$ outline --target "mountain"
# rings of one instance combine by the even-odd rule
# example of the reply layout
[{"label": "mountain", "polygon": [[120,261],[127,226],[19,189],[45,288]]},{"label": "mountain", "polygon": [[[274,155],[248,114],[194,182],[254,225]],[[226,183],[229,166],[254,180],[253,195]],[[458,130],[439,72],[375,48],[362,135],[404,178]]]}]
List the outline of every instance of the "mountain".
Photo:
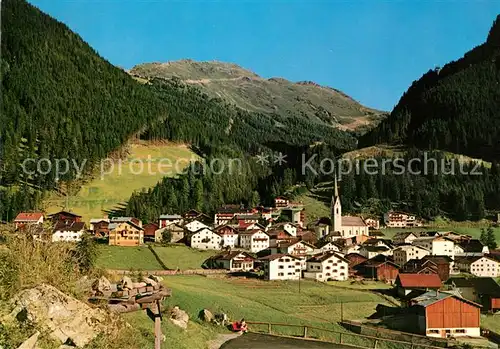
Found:
[{"label": "mountain", "polygon": [[[46,190],[55,188],[59,181],[74,179],[77,172],[72,164],[83,166],[88,173],[94,164],[118,148],[131,137],[148,125],[166,117],[166,106],[147,87],[137,82],[121,69],[115,67],[101,57],[76,34],[71,31],[64,25],[23,0],[3,0],[1,4],[1,84],[2,98],[0,118],[0,218],[11,217],[18,209],[36,206],[36,199]],[[67,172],[56,178],[55,159],[68,159],[71,164]],[[41,158],[43,171],[32,172]],[[53,165],[50,171],[48,163]]]},{"label": "mountain", "polygon": [[500,14],[491,28],[486,42],[467,52],[462,58],[447,64],[443,67],[430,70],[419,79],[413,83],[386,120],[362,138],[359,143],[360,147],[386,143],[396,145],[401,144],[426,149],[439,149],[489,160],[498,160],[500,154]]},{"label": "mountain", "polygon": [[346,130],[353,130],[357,128],[367,129],[373,127],[385,117],[386,113],[363,106],[342,92],[333,88],[321,86],[313,82],[307,81],[295,83],[281,78],[274,78],[266,79],[235,64],[214,61],[206,62],[198,62],[191,60],[182,60],[165,63],[148,63],[135,66],[130,72],[135,77],[148,80],[154,77],[169,78],[177,78],[188,84],[201,87],[209,96],[220,98],[243,109],[254,112],[278,114],[282,116],[298,115],[303,116],[309,120]]}]

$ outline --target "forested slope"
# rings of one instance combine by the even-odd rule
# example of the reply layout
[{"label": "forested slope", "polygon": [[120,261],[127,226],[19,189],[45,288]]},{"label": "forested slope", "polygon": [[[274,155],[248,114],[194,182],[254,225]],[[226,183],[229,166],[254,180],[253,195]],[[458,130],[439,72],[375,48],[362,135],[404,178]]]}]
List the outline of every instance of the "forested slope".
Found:
[{"label": "forested slope", "polygon": [[500,156],[500,80],[500,15],[494,23],[490,31],[486,42],[469,51],[459,60],[451,62],[440,69],[430,70],[410,86],[388,118],[360,140],[360,147],[382,143],[403,144],[424,149],[439,149],[489,160],[498,160]]}]

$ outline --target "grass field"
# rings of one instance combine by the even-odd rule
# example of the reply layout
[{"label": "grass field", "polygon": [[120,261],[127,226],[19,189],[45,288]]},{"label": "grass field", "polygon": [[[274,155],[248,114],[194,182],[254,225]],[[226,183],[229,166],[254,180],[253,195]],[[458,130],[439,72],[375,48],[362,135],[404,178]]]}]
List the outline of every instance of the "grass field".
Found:
[{"label": "grass field", "polygon": [[128,270],[159,270],[163,269],[150,250],[146,247],[125,247],[117,246],[99,245],[100,254],[97,261],[98,268]]},{"label": "grass field", "polygon": [[[155,144],[146,142],[137,142],[129,145],[129,154],[127,158],[113,163],[113,167],[105,168],[102,177],[99,170],[95,177],[80,188],[77,194],[67,198],[60,195],[54,194],[45,201],[46,211],[53,214],[68,205],[67,209],[83,216],[85,222],[94,217],[101,217],[108,211],[115,208],[124,203],[129,199],[133,192],[154,186],[165,176],[173,176],[177,174],[177,170],[182,170],[196,155],[185,145],[166,143]],[[178,160],[178,167],[174,166]]]},{"label": "grass field", "polygon": [[[178,306],[189,314],[191,321],[186,334],[171,325],[167,320],[163,322],[164,333],[168,330],[166,348],[206,348],[204,342],[225,330],[202,324],[197,318],[200,310],[207,308],[214,313],[225,312],[232,320],[244,318],[248,321],[256,321],[305,325],[344,331],[337,323],[340,319],[342,301],[344,318],[349,319],[361,319],[374,313],[377,304],[388,304],[383,298],[375,294],[354,290],[346,290],[332,286],[315,282],[302,280],[300,284],[296,281],[272,282],[250,279],[229,279],[209,278],[201,276],[172,276],[164,278],[164,284],[173,291],[172,297],[166,300],[166,307]],[[140,327],[143,333],[152,332],[152,323],[143,313],[133,313],[126,316],[127,320]],[[311,330],[310,335],[320,337],[325,334]],[[300,329],[289,329],[291,335],[300,334]],[[276,329],[285,332],[286,328]]]},{"label": "grass field", "polygon": [[181,270],[201,268],[203,262],[213,255],[220,253],[220,251],[210,250],[205,250],[205,251],[193,249],[186,246],[169,246],[165,247],[155,246],[154,249],[157,254],[164,264],[170,269],[181,269]]}]

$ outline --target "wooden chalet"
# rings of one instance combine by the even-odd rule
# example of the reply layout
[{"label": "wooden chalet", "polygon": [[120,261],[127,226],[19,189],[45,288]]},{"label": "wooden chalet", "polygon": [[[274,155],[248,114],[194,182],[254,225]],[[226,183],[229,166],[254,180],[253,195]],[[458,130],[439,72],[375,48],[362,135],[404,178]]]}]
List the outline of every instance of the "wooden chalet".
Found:
[{"label": "wooden chalet", "polygon": [[391,283],[395,281],[399,273],[399,267],[394,261],[392,257],[383,255],[378,255],[361,263],[353,267],[355,275],[368,279],[382,281]]}]

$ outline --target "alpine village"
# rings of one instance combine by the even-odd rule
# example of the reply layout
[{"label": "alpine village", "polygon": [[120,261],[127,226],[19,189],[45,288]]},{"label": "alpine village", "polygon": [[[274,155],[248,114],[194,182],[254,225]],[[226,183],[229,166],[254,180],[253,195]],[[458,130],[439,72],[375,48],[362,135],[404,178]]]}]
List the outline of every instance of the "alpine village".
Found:
[{"label": "alpine village", "polygon": [[[0,140],[0,349],[65,348],[370,348],[497,348],[500,343],[500,142],[500,15],[493,23],[485,41],[446,66],[431,69],[409,87],[392,111],[386,112],[365,107],[343,93],[309,81],[294,83],[281,78],[267,79],[231,63],[184,60],[165,63],[142,63],[128,71],[110,64],[65,25],[24,0],[1,1],[1,52],[2,104]],[[183,166],[167,173],[142,174],[135,170],[142,160],[158,171],[162,158]],[[388,167],[375,173],[359,170],[374,160]],[[398,174],[397,161],[412,163],[409,174]],[[57,165],[45,170],[42,159]],[[62,171],[60,159],[72,159]]]}]

